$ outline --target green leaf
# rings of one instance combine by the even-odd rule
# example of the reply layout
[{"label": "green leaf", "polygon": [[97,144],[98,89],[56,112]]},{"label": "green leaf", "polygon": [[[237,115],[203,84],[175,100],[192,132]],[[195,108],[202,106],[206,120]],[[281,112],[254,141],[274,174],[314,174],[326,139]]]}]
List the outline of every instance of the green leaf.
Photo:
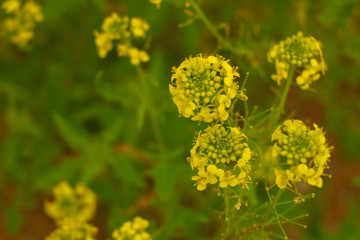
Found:
[{"label": "green leaf", "polygon": [[138,130],[142,128],[144,123],[145,116],[146,110],[146,105],[142,104],[138,109],[137,114],[137,128]]},{"label": "green leaf", "polygon": [[104,73],[100,72],[96,75],[95,80],[95,87],[98,93],[104,98],[108,101],[113,101],[124,105],[127,106],[131,103],[131,99],[132,99],[130,94],[129,91],[123,88],[116,87],[112,84],[105,83],[103,80],[103,74]]},{"label": "green leaf", "polygon": [[155,188],[159,196],[162,200],[168,200],[172,198],[174,194],[175,176],[176,167],[172,164],[165,162],[163,162],[155,167],[152,171],[153,174],[155,179]]},{"label": "green leaf", "polygon": [[139,169],[136,168],[134,160],[126,156],[120,156],[118,157],[112,157],[110,163],[114,171],[114,175],[118,178],[124,181],[124,183],[129,183],[141,189],[144,185],[144,180],[139,170]]},{"label": "green leaf", "polygon": [[10,235],[14,235],[19,232],[21,226],[23,222],[23,217],[18,208],[13,206],[6,209],[6,223],[7,231]]},{"label": "green leaf", "polygon": [[120,134],[121,130],[123,130],[124,120],[123,115],[121,115],[110,124],[107,125],[109,125],[106,130],[102,132],[102,139],[107,143],[111,143],[117,140]]},{"label": "green leaf", "polygon": [[65,141],[72,147],[76,149],[82,148],[85,147],[87,142],[85,138],[81,136],[81,134],[64,118],[59,114],[57,113],[53,113],[53,118],[54,122]]}]

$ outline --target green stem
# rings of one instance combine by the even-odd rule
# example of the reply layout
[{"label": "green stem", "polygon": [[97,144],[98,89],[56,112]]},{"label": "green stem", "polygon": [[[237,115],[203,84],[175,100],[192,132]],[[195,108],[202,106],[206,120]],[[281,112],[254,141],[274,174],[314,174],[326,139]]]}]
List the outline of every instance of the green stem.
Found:
[{"label": "green stem", "polygon": [[218,31],[206,16],[204,13],[194,0],[188,0],[192,7],[195,11],[198,16],[212,34],[218,41],[221,44],[227,49],[239,55],[243,55],[244,53],[245,52],[241,51],[230,44]]},{"label": "green stem", "polygon": [[226,240],[226,237],[229,233],[229,195],[227,187],[224,191],[225,208],[225,216],[226,228],[224,236]]},{"label": "green stem", "polygon": [[261,220],[264,224],[267,221],[272,211],[275,207],[281,196],[284,192],[286,190],[282,189],[279,189],[274,199],[272,199],[268,190],[267,191],[268,196],[270,203],[270,205],[267,211],[263,216]]},{"label": "green stem", "polygon": [[143,94],[146,96],[142,100],[146,102],[144,103],[149,106],[149,110],[148,112],[150,119],[150,124],[151,124],[155,139],[159,144],[161,150],[165,152],[165,145],[159,126],[159,124],[156,109],[156,107],[151,98],[146,80],[146,77],[144,72],[141,66],[140,65],[136,65],[135,67],[143,90]]},{"label": "green stem", "polygon": [[288,77],[286,80],[286,84],[283,92],[281,96],[279,105],[277,109],[276,108],[275,113],[272,123],[272,125],[276,125],[280,118],[282,113],[284,112],[284,108],[285,104],[289,91],[292,81],[295,68],[293,65],[290,68],[288,75]]}]

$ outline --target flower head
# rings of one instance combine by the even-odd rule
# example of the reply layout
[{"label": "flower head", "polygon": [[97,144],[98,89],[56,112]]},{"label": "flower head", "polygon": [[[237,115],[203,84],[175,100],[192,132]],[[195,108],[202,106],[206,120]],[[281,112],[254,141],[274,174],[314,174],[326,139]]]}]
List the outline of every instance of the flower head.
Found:
[{"label": "flower head", "polygon": [[216,184],[218,181],[221,188],[225,188],[229,186],[233,187],[239,185],[247,187],[247,183],[250,179],[248,174],[251,169],[250,161],[251,157],[251,152],[249,147],[246,142],[247,138],[238,128],[226,128],[219,124],[207,127],[204,133],[200,133],[196,139],[193,147],[190,152],[191,156],[187,158],[193,170],[195,167],[198,171],[198,175],[192,177],[192,180],[196,181],[196,186],[199,191],[206,189],[207,184]]},{"label": "flower head", "polygon": [[133,221],[128,221],[123,224],[120,228],[113,231],[112,236],[112,240],[151,240],[151,238],[150,234],[145,231],[148,226],[149,226],[149,222],[147,220],[140,217],[135,217]]},{"label": "flower head", "polygon": [[133,65],[137,65],[143,62],[149,61],[149,56],[146,51],[138,49],[139,48],[133,46],[132,41],[139,38],[145,38],[147,32],[149,28],[149,24],[144,20],[140,18],[130,18],[127,16],[122,17],[117,14],[118,13],[114,13],[105,19],[101,27],[102,32],[94,31],[95,39],[95,43],[97,47],[98,54],[100,58],[105,58],[110,50],[111,51],[116,45],[118,56],[125,56],[130,58],[130,63]]},{"label": "flower head", "polygon": [[96,240],[95,236],[97,232],[97,228],[92,225],[88,224],[73,225],[69,224],[70,225],[63,225],[58,228],[49,236],[44,240]]},{"label": "flower head", "polygon": [[296,80],[297,84],[303,89],[308,89],[311,83],[319,79],[320,77],[320,73],[324,74],[327,69],[323,56],[321,48],[321,43],[313,37],[304,37],[301,31],[297,33],[298,34],[287,38],[271,48],[268,53],[268,62],[275,63],[276,73],[271,76],[279,85],[282,79],[287,79],[290,66],[300,69],[301,73]]},{"label": "flower head", "polygon": [[37,4],[31,0],[27,1],[21,7],[21,2],[17,0],[7,0],[2,3],[1,7],[6,12],[7,16],[4,21],[2,29],[2,33],[5,37],[9,38],[12,43],[22,47],[26,45],[33,39],[34,35],[35,23],[43,21],[43,17],[40,5]]},{"label": "flower head", "polygon": [[195,57],[191,57],[182,62],[178,68],[174,67],[170,85],[169,86],[170,93],[174,102],[176,105],[180,114],[186,118],[190,118],[195,121],[200,121],[211,122],[214,120],[219,119],[223,121],[227,120],[229,116],[228,110],[231,105],[233,99],[237,96],[238,84],[234,80],[239,75],[235,68],[231,67],[225,59],[220,56],[211,56],[207,57],[200,54]]},{"label": "flower head", "polygon": [[96,196],[86,185],[82,184],[77,184],[75,188],[72,188],[67,182],[63,181],[54,187],[53,191],[54,199],[52,202],[45,202],[45,210],[48,216],[52,217],[56,222],[59,226],[68,224],[71,225],[75,225],[85,223],[93,218],[96,208]]},{"label": "flower head", "polygon": [[323,132],[315,123],[313,131],[300,120],[287,120],[276,129],[272,135],[272,142],[274,143],[272,147],[272,156],[275,158],[279,158],[281,162],[285,166],[284,169],[275,169],[276,183],[279,188],[284,188],[292,183],[303,181],[311,185],[322,187],[322,177],[324,169],[328,168],[328,163],[330,156],[330,152],[332,148],[328,146]]}]

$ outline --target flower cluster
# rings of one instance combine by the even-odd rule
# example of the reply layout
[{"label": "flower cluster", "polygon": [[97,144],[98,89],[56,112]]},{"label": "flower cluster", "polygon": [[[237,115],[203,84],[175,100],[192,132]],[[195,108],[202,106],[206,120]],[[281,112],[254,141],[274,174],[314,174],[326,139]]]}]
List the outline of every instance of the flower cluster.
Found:
[{"label": "flower cluster", "polygon": [[7,38],[13,43],[21,47],[27,45],[29,41],[33,39],[34,35],[35,23],[37,22],[41,22],[43,19],[42,11],[40,6],[34,2],[30,0],[21,5],[21,0],[6,0],[2,3],[1,8],[6,12],[6,17],[3,23],[2,28],[2,34]]},{"label": "flower cluster", "polygon": [[218,119],[224,121],[228,119],[229,115],[228,109],[230,108],[233,99],[236,97],[239,86],[234,80],[239,75],[235,68],[234,68],[229,65],[227,60],[220,56],[209,56],[207,57],[200,54],[195,57],[191,57],[182,62],[178,68],[174,67],[170,85],[169,88],[172,99],[176,105],[180,114],[186,118],[190,118],[195,121],[200,121],[211,122]]},{"label": "flower cluster", "polygon": [[80,226],[78,225],[64,225],[60,227],[50,234],[45,240],[95,240],[95,236],[97,232],[97,228],[91,225],[87,224],[81,224]]},{"label": "flower cluster", "polygon": [[303,89],[308,89],[311,83],[319,79],[320,77],[320,73],[325,74],[327,67],[324,61],[321,48],[321,43],[313,37],[304,37],[301,31],[296,34],[282,41],[278,44],[272,47],[268,53],[268,62],[275,63],[276,73],[271,76],[279,85],[282,79],[287,79],[290,67],[297,68],[302,71],[296,79],[296,83]]},{"label": "flower cluster", "polygon": [[73,189],[67,182],[63,181],[53,188],[53,193],[54,199],[52,202],[46,201],[44,206],[46,214],[54,219],[58,228],[45,240],[60,240],[64,239],[75,240],[93,240],[98,228],[86,223],[93,218],[96,207],[96,196],[85,184],[77,184]]},{"label": "flower cluster", "polygon": [[56,221],[57,225],[61,225],[79,223],[84,223],[88,221],[93,218],[96,208],[96,196],[86,185],[82,184],[77,184],[75,188],[72,188],[68,183],[63,181],[56,186],[53,190],[54,200],[53,202],[45,202],[45,209],[46,213]]},{"label": "flower cluster", "polygon": [[123,224],[120,228],[113,231],[112,235],[112,239],[115,240],[151,240],[151,235],[144,230],[149,226],[149,222],[147,220],[140,217],[135,217],[133,221],[128,221]]},{"label": "flower cluster", "polygon": [[198,175],[192,177],[192,180],[196,181],[197,189],[200,191],[206,189],[207,184],[214,184],[218,182],[221,188],[225,188],[229,186],[233,187],[239,185],[247,187],[247,182],[251,180],[248,174],[251,168],[250,162],[251,152],[249,147],[246,142],[247,138],[238,128],[232,127],[225,128],[220,124],[206,127],[204,134],[200,132],[196,139],[193,147],[190,152],[191,156],[187,158],[193,170],[195,167],[198,171]]},{"label": "flower cluster", "polygon": [[105,58],[108,52],[112,50],[115,44],[117,50],[118,56],[126,56],[130,58],[131,64],[136,65],[140,64],[141,62],[145,62],[149,61],[149,56],[146,51],[139,49],[133,45],[133,40],[140,38],[146,38],[146,33],[149,28],[149,24],[144,20],[140,18],[130,18],[127,16],[121,17],[116,13],[112,13],[112,15],[106,18],[103,23],[101,27],[102,32],[94,31],[95,39],[95,43],[97,47],[98,54],[100,58]]},{"label": "flower cluster", "polygon": [[300,120],[286,120],[283,124],[278,127],[274,132],[271,139],[274,144],[272,148],[272,156],[275,158],[279,158],[281,163],[285,167],[282,169],[275,169],[276,183],[279,188],[285,188],[292,183],[303,181],[311,185],[322,187],[323,183],[322,177],[324,169],[328,168],[328,163],[330,156],[330,152],[332,148],[327,145],[323,131],[315,123],[313,131]]}]

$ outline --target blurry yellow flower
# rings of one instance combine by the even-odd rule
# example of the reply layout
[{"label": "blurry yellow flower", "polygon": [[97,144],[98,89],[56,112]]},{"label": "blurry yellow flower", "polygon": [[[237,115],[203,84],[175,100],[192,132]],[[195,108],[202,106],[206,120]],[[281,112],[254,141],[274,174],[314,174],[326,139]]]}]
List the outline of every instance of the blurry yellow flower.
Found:
[{"label": "blurry yellow flower", "polygon": [[2,31],[3,35],[9,39],[13,43],[21,47],[27,45],[29,41],[33,39],[34,35],[35,22],[41,22],[43,19],[42,11],[40,6],[31,0],[24,3],[24,4],[21,8],[21,2],[16,0],[6,0],[1,6],[5,11],[8,14],[4,21]]},{"label": "blurry yellow flower", "polygon": [[160,3],[161,5],[162,0],[150,0],[150,3],[155,4],[157,8],[160,8]]},{"label": "blurry yellow flower", "polygon": [[83,184],[77,184],[75,188],[72,188],[67,182],[63,181],[54,187],[53,191],[54,199],[52,202],[46,201],[44,206],[46,212],[48,216],[52,217],[58,226],[65,225],[74,225],[84,223],[92,219],[95,213],[96,207],[96,196],[88,187]]},{"label": "blurry yellow flower", "polygon": [[106,57],[107,53],[112,50],[114,45],[115,45],[119,57],[124,56],[129,57],[131,65],[137,65],[143,62],[148,62],[150,58],[146,51],[138,49],[139,48],[133,46],[132,40],[139,37],[144,38],[146,37],[146,32],[149,28],[149,24],[145,20],[138,18],[130,18],[126,16],[120,17],[117,13],[113,13],[112,15],[106,18],[101,26],[102,32],[94,31],[95,39],[95,44],[96,44],[99,57],[102,58]]},{"label": "blurry yellow flower", "polygon": [[293,66],[301,71],[301,74],[297,77],[296,82],[302,89],[308,89],[311,83],[319,79],[321,72],[324,76],[327,67],[323,58],[321,47],[321,43],[313,37],[303,37],[302,31],[297,33],[297,34],[282,41],[270,49],[268,53],[268,62],[275,63],[276,73],[271,76],[271,78],[281,85],[281,79],[287,79],[290,66]]},{"label": "blurry yellow flower", "polygon": [[1,8],[5,10],[6,13],[12,13],[18,11],[20,8],[21,2],[18,0],[6,0],[2,3]]},{"label": "blurry yellow flower", "polygon": [[145,51],[137,49],[138,48],[131,47],[133,48],[128,49],[128,55],[130,59],[131,64],[133,65],[137,65],[141,62],[147,62],[149,61],[149,57],[147,53]]},{"label": "blurry yellow flower", "polygon": [[44,240],[96,240],[95,236],[97,232],[97,228],[92,225],[88,224],[81,224],[79,225],[63,225],[61,226],[53,232],[52,232],[50,236],[46,237],[46,239]]},{"label": "blurry yellow flower", "polygon": [[26,17],[36,22],[40,22],[43,21],[43,15],[41,9],[41,7],[37,4],[32,1],[28,1],[24,4],[23,9],[23,10],[26,14]]},{"label": "blurry yellow flower", "polygon": [[105,33],[100,33],[96,31],[94,31],[95,39],[95,43],[97,47],[98,54],[100,58],[105,58],[108,52],[112,50],[113,46],[112,41],[109,35]]},{"label": "blurry yellow flower", "polygon": [[327,145],[323,131],[314,123],[314,130],[312,130],[305,125],[301,120],[287,120],[274,131],[271,140],[275,143],[272,147],[272,157],[280,159],[281,163],[285,164],[285,170],[275,169],[276,183],[279,188],[284,188],[292,182],[294,183],[302,181],[314,186],[321,187],[323,182],[321,177],[325,168],[328,168],[328,163],[330,156],[330,152],[332,148]]},{"label": "blurry yellow flower", "polygon": [[187,158],[193,170],[195,167],[198,171],[198,175],[192,177],[192,180],[196,181],[196,186],[199,191],[206,189],[207,184],[214,184],[218,182],[221,188],[231,187],[239,185],[246,187],[250,179],[249,173],[251,169],[250,161],[251,157],[251,152],[249,147],[246,142],[247,138],[238,128],[226,128],[219,124],[216,125],[207,127],[204,133],[200,133],[195,139],[194,145],[190,152],[190,157]]},{"label": "blurry yellow flower", "polygon": [[130,26],[131,31],[135,38],[140,37],[145,38],[146,36],[146,30],[147,32],[149,28],[149,24],[147,22],[140,18],[135,18],[135,17],[131,19],[131,28]]},{"label": "blurry yellow flower", "polygon": [[106,18],[103,23],[101,28],[103,32],[107,34],[111,39],[124,39],[129,37],[130,35],[129,28],[129,19],[127,16],[121,17],[116,13],[112,13],[112,15]]},{"label": "blurry yellow flower", "polygon": [[11,37],[11,42],[15,44],[20,46],[24,46],[33,38],[34,34],[34,32],[32,31],[21,31]]},{"label": "blurry yellow flower", "polygon": [[229,116],[228,110],[231,105],[232,100],[237,96],[238,84],[234,81],[235,77],[240,77],[236,70],[229,65],[226,60],[219,56],[212,56],[206,57],[200,54],[198,56],[187,59],[181,63],[179,67],[174,67],[170,85],[169,88],[172,99],[177,107],[180,114],[186,118],[190,118],[195,121],[200,121],[211,122],[214,120],[219,119],[223,121],[227,120]]},{"label": "blurry yellow flower", "polygon": [[150,235],[150,234],[145,231],[148,226],[149,226],[149,222],[147,220],[140,217],[135,217],[133,221],[128,221],[123,224],[120,228],[113,231],[112,236],[112,240],[150,240],[152,239]]}]

